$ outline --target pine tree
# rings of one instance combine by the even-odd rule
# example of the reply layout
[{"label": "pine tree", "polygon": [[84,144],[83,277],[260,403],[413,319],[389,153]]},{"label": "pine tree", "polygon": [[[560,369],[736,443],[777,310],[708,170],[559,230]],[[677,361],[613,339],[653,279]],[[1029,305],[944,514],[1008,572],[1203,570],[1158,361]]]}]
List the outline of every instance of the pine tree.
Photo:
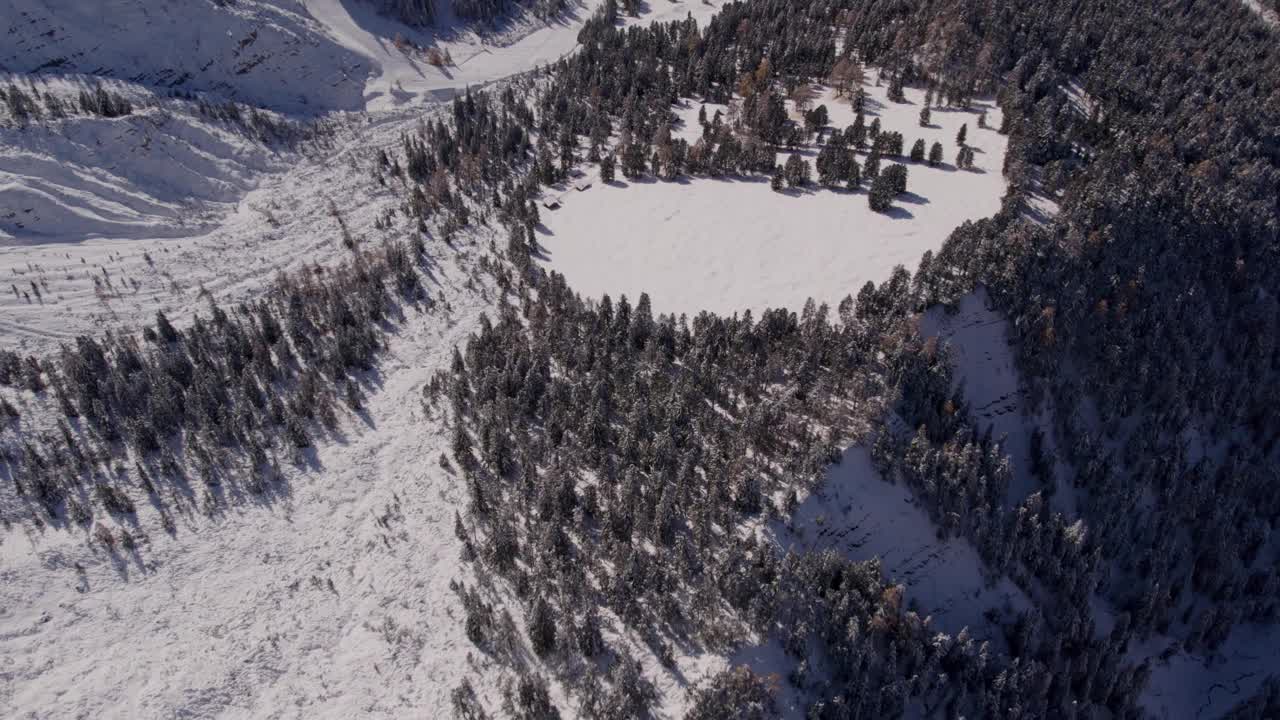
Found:
[{"label": "pine tree", "polygon": [[922,127],[929,127],[931,123],[931,113],[930,109],[927,105],[920,111],[919,118],[919,125]]},{"label": "pine tree", "polygon": [[964,146],[966,142],[967,132],[967,123],[963,124],[958,132],[956,139],[957,145]]},{"label": "pine tree", "polygon": [[906,166],[899,164],[892,164],[881,172],[881,177],[887,177],[894,195],[905,193],[907,188],[907,178],[908,170]]},{"label": "pine tree", "polygon": [[785,178],[783,168],[781,165],[775,165],[771,177],[771,188],[775,191],[781,191],[785,186]]},{"label": "pine tree", "polygon": [[852,152],[850,152],[847,166],[846,181],[846,187],[850,190],[856,190],[859,186],[861,182],[861,169]]},{"label": "pine tree", "polygon": [[846,130],[846,135],[851,143],[856,147],[860,149],[864,147],[866,143],[867,133],[864,114],[858,111],[853,124]]},{"label": "pine tree", "polygon": [[863,175],[869,180],[874,180],[879,174],[880,170],[881,156],[879,148],[874,146],[867,157],[863,169]]},{"label": "pine tree", "polygon": [[556,649],[556,619],[553,609],[544,598],[539,597],[530,617],[528,631],[533,650],[540,657],[544,657]]},{"label": "pine tree", "polygon": [[943,159],[943,148],[940,142],[935,141],[930,148],[928,160],[928,164],[933,167],[940,165]]},{"label": "pine tree", "polygon": [[895,194],[894,190],[895,184],[891,173],[885,172],[875,177],[871,184],[868,196],[869,207],[875,212],[884,212],[892,208],[892,199]]},{"label": "pine tree", "polygon": [[925,158],[925,143],[924,139],[919,139],[913,144],[910,156],[911,161],[916,162],[922,162]]}]

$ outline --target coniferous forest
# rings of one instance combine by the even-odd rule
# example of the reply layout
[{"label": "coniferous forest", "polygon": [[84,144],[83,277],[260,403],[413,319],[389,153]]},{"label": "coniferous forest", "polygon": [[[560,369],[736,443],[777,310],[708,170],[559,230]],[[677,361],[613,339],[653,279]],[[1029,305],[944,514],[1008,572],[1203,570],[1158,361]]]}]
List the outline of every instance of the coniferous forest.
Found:
[{"label": "coniferous forest", "polygon": [[[421,391],[421,432],[447,429],[449,452],[420,460],[442,468],[466,497],[452,519],[470,577],[452,583],[473,650],[515,673],[503,717],[654,718],[657,696],[625,634],[669,667],[691,648],[727,654],[752,639],[776,640],[792,665],[784,678],[733,666],[691,691],[688,718],[776,718],[780,683],[802,695],[804,718],[1144,718],[1139,699],[1153,671],[1149,640],[1209,654],[1238,632],[1280,621],[1280,133],[1280,43],[1252,10],[1235,1],[1118,3],[1048,0],[748,0],[726,4],[710,21],[624,25],[631,9],[610,0],[581,28],[577,52],[497,86],[464,93],[367,161],[415,227],[411,241],[344,236],[346,262],[279,276],[259,299],[232,305],[209,300],[186,325],[159,314],[142,332],[81,336],[47,358],[0,348],[0,387],[44,403],[57,424],[43,433],[0,432],[0,474],[23,502],[6,520],[72,528],[188,497],[205,508],[285,491],[287,467],[306,467],[310,451],[363,409],[390,338],[414,317],[448,312],[427,284],[438,251],[470,254],[495,296],[477,329]],[[888,212],[911,186],[910,163],[973,169],[964,132],[1007,135],[1006,194],[997,215],[955,228],[938,252],[828,304],[720,316],[656,314],[649,295],[584,297],[541,261],[542,192],[592,169],[605,181],[732,177],[853,192],[875,212]],[[969,542],[992,578],[1008,577],[1034,604],[1001,620],[995,641],[939,631],[876,561],[853,561],[836,551],[786,549],[770,538],[853,445],[867,448],[883,481],[909,488],[942,538]],[[1033,414],[1033,492],[1011,497],[1012,468],[1004,445],[972,413],[950,347],[920,333],[923,312],[950,312],[979,289],[1008,322],[1011,350]],[[966,127],[950,146],[916,139],[914,127],[885,127],[861,110],[863,80],[873,75],[890,89],[926,88],[936,110],[996,98],[999,128]],[[831,128],[824,107],[792,118],[785,101],[815,81],[853,95],[855,124]],[[674,135],[680,100],[732,105],[735,111],[703,118],[696,143]],[[1280,717],[1280,681],[1272,679],[1227,717]],[[451,690],[454,717],[489,718],[469,681]],[[415,25],[436,22],[434,3],[400,0],[382,8]],[[126,115],[131,107],[99,90],[78,100],[85,114]],[[510,3],[454,3],[457,16],[494,21]],[[16,428],[27,419],[5,400],[0,425]],[[136,539],[126,530],[95,539],[129,548]],[[822,148],[810,158],[797,150],[816,136]],[[464,239],[479,230],[497,239],[485,245]],[[537,3],[548,18],[565,8]]]}]

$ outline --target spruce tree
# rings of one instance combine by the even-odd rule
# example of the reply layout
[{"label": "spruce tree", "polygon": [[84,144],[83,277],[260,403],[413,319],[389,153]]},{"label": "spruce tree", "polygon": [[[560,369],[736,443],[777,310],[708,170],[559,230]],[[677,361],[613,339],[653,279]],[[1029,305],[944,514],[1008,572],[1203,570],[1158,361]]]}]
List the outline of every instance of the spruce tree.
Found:
[{"label": "spruce tree", "polygon": [[940,142],[935,141],[930,148],[928,159],[928,164],[933,167],[940,165],[943,159],[943,148]]}]

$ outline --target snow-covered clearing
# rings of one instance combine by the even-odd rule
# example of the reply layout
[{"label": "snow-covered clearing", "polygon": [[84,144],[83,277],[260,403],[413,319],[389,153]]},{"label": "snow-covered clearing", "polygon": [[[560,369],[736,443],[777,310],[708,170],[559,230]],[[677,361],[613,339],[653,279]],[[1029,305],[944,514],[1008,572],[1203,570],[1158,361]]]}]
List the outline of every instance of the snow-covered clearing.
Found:
[{"label": "snow-covered clearing", "polygon": [[[992,129],[977,128],[978,110],[987,109],[990,126],[999,125],[998,110],[985,100],[970,112],[934,108],[930,129],[918,126],[924,91],[909,87],[905,104],[887,102],[885,87],[868,86],[868,122],[878,117],[883,129],[902,132],[907,151],[918,137],[943,143],[946,162],[939,168],[909,162],[908,194],[897,199],[894,210],[881,214],[869,210],[865,189],[853,192],[812,187],[802,191],[772,192],[767,178],[682,178],[674,182],[617,180],[611,187],[596,180],[584,191],[567,190],[560,195],[561,208],[541,214],[546,231],[538,240],[547,250],[547,266],[564,274],[571,285],[588,296],[650,293],[655,311],[695,314],[702,309],[724,314],[770,307],[800,308],[808,297],[834,305],[869,281],[882,282],[899,263],[914,271],[923,252],[938,249],[954,227],[965,221],[989,216],[997,212],[1006,187],[1001,171],[1007,139]],[[849,103],[826,88],[814,103],[827,105],[833,127],[851,126],[855,115]],[[956,133],[967,122],[969,143],[977,152],[974,172],[955,169]],[[696,102],[681,108],[685,139],[699,136]],[[802,152],[811,163],[818,151],[810,146]],[[718,108],[707,107],[709,119]]]},{"label": "snow-covered clearing", "polygon": [[[17,17],[27,18],[0,43],[16,70],[27,67],[13,59],[36,51],[78,60],[51,64],[33,81],[36,89],[72,99],[93,80],[64,73],[80,69],[125,75],[111,64],[129,62],[157,68],[208,55],[211,69],[175,86],[296,109],[278,87],[258,83],[258,69],[220,79],[213,70],[226,60],[212,48],[254,34],[257,39],[227,57],[256,48],[272,61],[260,67],[279,71],[269,76],[311,96],[328,85],[314,71],[323,63],[350,69],[357,99],[339,107],[364,108],[367,95],[370,113],[331,115],[327,122],[338,126],[333,148],[288,152],[263,146],[197,114],[192,103],[167,98],[136,83],[104,82],[136,102],[133,115],[111,119],[80,115],[66,120],[43,119],[0,127],[0,339],[9,347],[39,354],[79,335],[112,327],[135,328],[161,310],[179,319],[203,307],[198,297],[205,291],[222,300],[242,300],[279,272],[311,263],[326,264],[343,255],[340,223],[330,210],[331,200],[357,238],[376,239],[372,221],[400,204],[399,192],[373,183],[369,163],[376,148],[396,148],[399,138],[456,92],[516,75],[573,51],[579,27],[599,3],[594,0],[551,24],[525,22],[508,30],[499,40],[454,31],[439,42],[451,51],[457,67],[435,68],[396,48],[394,35],[414,33],[355,0],[318,0],[245,3],[200,19],[199,38],[167,34],[175,18],[166,10],[134,24],[137,37],[165,37],[130,51],[122,43],[105,56],[88,40],[116,30],[97,31],[107,8],[64,13],[23,1],[9,0]],[[663,2],[628,23],[674,20],[691,13],[704,21],[721,3]],[[325,60],[281,45],[273,55],[264,43],[279,25],[296,34],[308,32],[312,49],[330,45],[341,53]],[[113,0],[119,24],[143,11],[137,0]],[[181,72],[137,75],[138,82],[174,86]],[[172,37],[187,38],[199,52],[152,57],[177,46]],[[33,38],[38,30],[57,40],[38,45]],[[283,71],[284,57],[302,65]],[[255,17],[269,29],[250,29]]]}]

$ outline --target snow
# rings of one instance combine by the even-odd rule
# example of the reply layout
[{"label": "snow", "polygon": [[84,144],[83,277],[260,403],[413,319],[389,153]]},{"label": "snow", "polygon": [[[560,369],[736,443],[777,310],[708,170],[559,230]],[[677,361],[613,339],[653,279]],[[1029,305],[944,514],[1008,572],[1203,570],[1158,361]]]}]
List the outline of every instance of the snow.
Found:
[{"label": "snow", "polygon": [[[1213,718],[1222,716],[1232,708],[1256,693],[1267,679],[1275,674],[1280,664],[1280,628],[1274,625],[1263,626],[1243,624],[1234,628],[1225,643],[1216,652],[1191,654],[1176,649],[1169,659],[1153,661],[1150,679],[1139,699],[1139,704],[1155,717]],[[1159,637],[1130,655],[1139,657],[1154,657],[1171,644],[1168,638]]]},{"label": "snow", "polygon": [[196,2],[160,3],[135,0],[0,0],[0,70],[24,73],[83,73],[134,81],[158,88],[209,92],[254,105],[300,112],[362,108],[362,83],[370,68],[360,56],[328,38],[320,25],[306,16],[297,0],[239,0],[234,3]]},{"label": "snow", "polygon": [[[925,338],[937,338],[949,347],[957,386],[962,387],[974,427],[980,434],[990,428],[993,439],[1002,440],[1002,448],[1011,461],[1013,473],[1007,497],[1008,507],[1016,506],[1041,487],[1031,470],[1030,438],[1034,427],[1041,427],[1045,453],[1052,454],[1055,446],[1047,412],[1033,414],[1013,356],[1006,317],[994,309],[984,287],[961,297],[954,311],[937,305],[922,316],[920,330]],[[1053,499],[1054,508],[1071,516],[1076,512],[1070,482],[1059,482]]]},{"label": "snow", "polygon": [[[365,87],[365,98],[368,110],[382,110],[437,99],[447,99],[467,87],[473,88],[557,61],[576,50],[578,33],[583,23],[602,4],[602,0],[579,0],[565,13],[545,23],[532,18],[508,20],[509,26],[498,32],[480,35],[453,16],[451,3],[441,3],[440,29],[414,29],[378,14],[372,5],[354,0],[304,0],[308,12],[321,23],[340,44],[364,56],[375,69]],[[666,22],[692,15],[703,25],[725,0],[668,2],[663,0],[650,6],[640,18],[627,18],[627,24]],[[454,64],[438,67],[427,63],[427,48],[448,53]],[[392,40],[398,36],[405,40],[402,50]]]},{"label": "snow", "polygon": [[[139,0],[119,0],[62,13],[64,3],[0,0],[10,32],[0,39],[0,68],[23,70],[65,56],[67,61],[46,67],[38,76],[1,78],[71,99],[95,79],[74,73],[81,69],[130,77],[138,82],[100,81],[135,101],[135,114],[117,119],[81,117],[0,126],[0,280],[0,337],[8,347],[31,353],[51,352],[61,342],[108,327],[137,328],[161,310],[178,320],[202,307],[202,292],[226,300],[246,299],[280,270],[332,262],[344,254],[328,201],[337,203],[352,226],[367,234],[375,218],[401,205],[398,193],[366,183],[373,151],[398,147],[399,138],[464,87],[498,83],[572,51],[578,30],[599,0],[592,0],[554,22],[518,21],[500,35],[480,36],[453,26],[434,38],[385,19],[357,0],[250,0],[220,9],[204,3],[179,18],[168,5],[153,13]],[[337,127],[334,147],[288,152],[253,142],[222,124],[200,117],[193,103],[165,97],[174,83],[180,90],[201,90],[290,111],[302,108],[289,93],[303,91],[316,111],[325,96],[329,107],[370,110],[367,114],[330,113],[325,121]],[[656,3],[631,24],[710,16],[721,3]],[[394,47],[396,35],[449,49],[458,66],[437,69]],[[236,65],[250,49],[267,59],[242,75]],[[175,83],[196,59],[205,70]],[[255,40],[239,50],[223,46],[254,34]],[[344,76],[331,88],[321,68]],[[127,20],[140,32],[117,38]],[[276,43],[281,33],[306,47]],[[194,49],[176,54],[167,50],[183,43]],[[43,288],[39,298],[30,289],[33,280]],[[113,20],[100,29],[107,11]]]},{"label": "snow", "polygon": [[[77,114],[65,119],[0,126],[0,185],[5,191],[0,206],[0,231],[21,239],[24,244],[81,239],[92,234],[104,237],[160,237],[190,235],[210,226],[266,173],[284,171],[290,157],[245,136],[231,125],[200,116],[194,103],[160,98],[142,88],[124,83],[105,83],[105,88],[129,98],[136,108],[132,114],[112,119]],[[34,85],[41,94],[50,94],[74,105],[80,92],[94,88],[95,80],[82,76],[43,79]],[[22,85],[22,79],[11,75],[0,82]]]},{"label": "snow", "polygon": [[193,511],[176,516],[178,534],[166,538],[156,511],[143,502],[137,530],[150,537],[139,553],[108,554],[81,529],[35,531],[29,524],[2,537],[0,571],[0,703],[9,717],[209,717],[217,715],[264,717],[402,717],[412,709],[444,707],[450,691],[468,671],[467,655],[477,654],[462,629],[460,604],[448,586],[453,577],[465,578],[452,528],[453,510],[464,502],[460,483],[432,461],[444,449],[447,435],[421,416],[420,387],[430,373],[447,362],[453,345],[464,341],[484,304],[475,295],[460,293],[461,270],[444,261],[439,291],[453,301],[455,317],[415,317],[393,341],[383,366],[380,391],[370,394],[367,426],[355,416],[343,423],[345,439],[319,447],[316,471],[292,471],[284,494],[261,504],[223,506],[212,518]]},{"label": "snow", "polygon": [[1242,0],[1246,7],[1254,12],[1267,24],[1273,28],[1280,27],[1280,18],[1275,11],[1265,6],[1258,0]]},{"label": "snow", "polygon": [[833,548],[858,561],[880,558],[886,579],[904,584],[909,607],[924,617],[933,617],[933,627],[953,635],[966,627],[976,640],[991,640],[994,647],[1003,647],[1004,639],[994,618],[1009,621],[1013,614],[1032,607],[1024,593],[1005,576],[988,582],[985,566],[969,541],[954,537],[941,542],[926,510],[917,503],[909,489],[883,481],[865,448],[855,447],[845,451],[839,464],[831,467],[821,488],[802,502],[783,527],[775,528],[781,547],[799,552]]},{"label": "snow", "polygon": [[[372,181],[372,149],[392,146],[415,119],[399,117],[337,129],[336,148],[306,156],[297,152],[259,159],[273,168],[289,163],[282,171],[227,176],[240,196],[205,205],[208,225],[200,228],[192,201],[172,199],[151,201],[162,210],[145,217],[147,227],[95,224],[95,238],[77,237],[65,214],[51,213],[27,230],[44,229],[50,234],[28,233],[0,246],[0,336],[11,349],[42,354],[79,334],[100,332],[104,327],[135,328],[153,321],[157,309],[181,320],[206,307],[200,296],[205,292],[225,301],[245,300],[282,270],[295,270],[306,264],[330,264],[349,254],[342,244],[340,229],[329,208],[332,200],[357,237],[375,241],[381,234],[373,228],[374,219],[401,204],[399,192]],[[114,152],[113,173],[171,166],[134,153],[131,145],[104,146],[102,152]],[[120,176],[117,188],[137,198],[164,191],[164,183],[131,182]],[[20,180],[28,188],[51,184],[53,175]],[[41,284],[41,298],[31,293],[30,282]],[[407,224],[398,213],[392,222],[398,230]],[[10,284],[32,297],[14,297]],[[153,149],[168,141],[162,137],[152,142]],[[103,237],[108,229],[117,230],[116,237]],[[253,149],[246,143],[241,149],[246,155]],[[65,192],[81,187],[68,183]],[[141,126],[160,136],[143,121]]]},{"label": "snow", "polygon": [[[491,715],[499,714],[498,685],[506,675],[464,636],[461,604],[448,586],[453,577],[471,582],[452,531],[453,510],[463,504],[461,483],[434,462],[448,437],[438,419],[423,417],[420,388],[477,325],[493,294],[465,287],[472,272],[463,255],[431,241],[435,263],[427,290],[452,314],[412,315],[391,340],[368,398],[367,419],[346,417],[337,435],[317,443],[314,468],[289,468],[284,492],[262,502],[222,503],[207,517],[205,498],[167,503],[178,524],[174,538],[163,532],[159,510],[143,501],[136,521],[121,520],[140,541],[139,551],[109,553],[82,528],[50,529],[22,521],[0,533],[0,703],[6,717],[397,717],[447,707],[449,691],[470,676]],[[584,17],[580,15],[529,42],[509,36],[511,51],[475,46],[476,59],[451,52],[471,74],[404,85],[423,102],[399,107],[379,93],[412,65],[374,66],[363,52],[329,39],[339,16],[308,19],[290,2],[271,5],[316,36],[309,56],[325,48],[363,71],[355,84],[334,89],[332,106],[371,107],[369,114],[334,115],[332,146],[273,152],[191,112],[185,101],[165,98],[158,75],[108,83],[140,101],[134,115],[1,128],[6,186],[25,210],[39,192],[53,198],[0,237],[0,344],[6,348],[45,356],[77,335],[136,329],[162,309],[180,325],[206,306],[206,295],[224,303],[253,297],[281,271],[335,263],[347,256],[331,200],[360,243],[384,237],[372,224],[402,204],[401,191],[375,183],[371,164],[376,149],[396,147],[401,134],[443,107],[438,89],[496,81],[560,54]],[[658,690],[666,718],[683,714],[688,683],[724,665],[720,655],[680,656],[678,673],[669,673],[631,640],[607,628],[605,637],[633,648]],[[93,33],[65,24],[66,41],[38,49],[48,55],[63,47],[79,59],[36,82],[53,87],[79,84]],[[255,71],[234,89],[219,85],[216,67],[183,85],[253,101]],[[129,60],[122,39],[106,68],[169,66],[142,42]],[[714,7],[674,3],[633,22],[709,14]],[[23,428],[40,424],[29,398],[5,391],[24,413]],[[310,88],[315,75],[281,70],[274,77],[297,88]],[[412,226],[397,212],[386,235],[404,237]],[[5,287],[11,282],[30,294],[33,280],[43,291],[28,302]],[[112,0],[126,20],[141,4]],[[147,27],[167,33],[168,8]],[[271,3],[245,1],[236,7],[248,13]],[[193,40],[191,57],[212,57]],[[53,28],[49,13],[29,25]],[[552,694],[565,707],[563,689],[553,682]],[[518,625],[523,626],[517,602],[508,601]],[[263,64],[280,69],[284,55]],[[182,162],[159,161],[168,152]]]},{"label": "snow", "polygon": [[[808,297],[834,305],[868,281],[883,282],[898,263],[914,271],[923,252],[940,248],[950,231],[963,222],[997,213],[1006,186],[1001,172],[1007,139],[993,130],[977,128],[977,109],[986,108],[992,125],[999,125],[998,111],[988,102],[978,102],[973,113],[934,108],[931,129],[917,124],[924,91],[908,88],[906,104],[889,103],[885,97],[887,88],[868,86],[868,122],[879,116],[883,129],[903,132],[907,151],[917,137],[943,142],[947,162],[940,168],[909,162],[908,194],[898,199],[892,212],[881,214],[869,210],[865,189],[854,192],[817,188],[779,193],[771,190],[767,178],[682,178],[673,182],[618,179],[612,186],[597,182],[584,192],[567,191],[560,196],[562,208],[542,213],[543,232],[538,241],[546,250],[548,267],[564,274],[570,285],[589,296],[650,293],[655,312],[695,314],[703,309],[723,314],[772,307],[800,308]],[[968,143],[977,150],[974,172],[959,170],[953,166],[956,133],[963,122],[968,124]],[[833,126],[843,128],[853,123],[852,107],[825,88],[815,102],[827,105]],[[678,111],[683,120],[679,135],[697,138],[697,102],[689,102]],[[805,148],[810,163],[816,155],[815,148]],[[707,106],[709,120],[716,107]]]}]

